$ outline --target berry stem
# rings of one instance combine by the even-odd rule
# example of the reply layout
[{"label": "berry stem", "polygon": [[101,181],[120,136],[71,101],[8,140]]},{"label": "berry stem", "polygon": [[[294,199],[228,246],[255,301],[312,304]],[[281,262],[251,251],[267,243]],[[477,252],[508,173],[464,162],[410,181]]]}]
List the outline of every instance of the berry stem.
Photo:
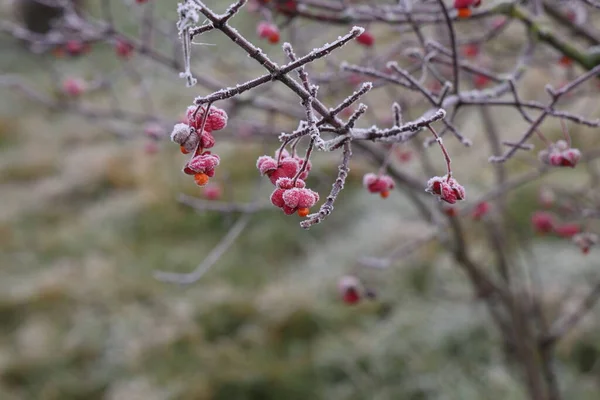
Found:
[{"label": "berry stem", "polygon": [[299,177],[304,173],[308,165],[309,160],[312,152],[314,148],[314,145],[316,138],[313,137],[308,145],[304,161],[301,167],[294,177],[292,187],[295,187],[296,182]]},{"label": "berry stem", "polygon": [[436,141],[439,145],[441,149],[445,159],[447,167],[447,182],[449,182],[452,176],[451,165],[451,159],[444,145],[443,146],[442,140],[437,133],[433,128],[431,125],[427,124],[427,128],[431,131],[434,136]]},{"label": "berry stem", "polygon": [[552,143],[537,129],[534,130],[538,136],[546,145],[547,146],[548,146]]},{"label": "berry stem", "polygon": [[571,148],[571,137],[569,133],[568,129],[564,120],[564,119],[561,118],[560,121],[563,134],[563,135],[565,139],[568,144],[568,147]]}]

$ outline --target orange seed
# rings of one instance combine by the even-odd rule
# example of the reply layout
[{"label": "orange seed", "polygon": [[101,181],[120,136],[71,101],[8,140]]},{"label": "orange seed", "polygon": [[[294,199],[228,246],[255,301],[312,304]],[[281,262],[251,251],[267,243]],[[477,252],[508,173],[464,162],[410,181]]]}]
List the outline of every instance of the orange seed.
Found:
[{"label": "orange seed", "polygon": [[194,179],[197,185],[199,186],[203,186],[207,184],[209,180],[209,176],[204,173],[198,173],[194,175]]},{"label": "orange seed", "polygon": [[301,217],[306,217],[309,213],[309,208],[299,208],[297,211],[298,215]]}]

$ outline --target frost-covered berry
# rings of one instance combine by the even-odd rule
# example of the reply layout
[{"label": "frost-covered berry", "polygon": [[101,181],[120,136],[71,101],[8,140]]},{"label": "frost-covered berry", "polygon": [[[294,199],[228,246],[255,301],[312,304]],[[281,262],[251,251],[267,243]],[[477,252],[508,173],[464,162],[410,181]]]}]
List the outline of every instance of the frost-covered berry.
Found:
[{"label": "frost-covered berry", "polygon": [[578,149],[572,148],[565,150],[562,153],[562,166],[566,166],[574,168],[577,164],[579,161],[581,157],[581,153]]},{"label": "frost-covered berry", "polygon": [[270,198],[273,205],[283,210],[285,214],[290,215],[298,211],[300,215],[308,216],[308,211],[319,199],[319,194],[305,187],[305,182],[298,178],[295,183],[289,178],[279,178],[276,183],[276,188]]},{"label": "frost-covered berry", "polygon": [[208,149],[214,147],[215,143],[215,140],[213,136],[210,132],[206,131],[204,131],[200,136],[200,146],[204,149]]},{"label": "frost-covered berry", "polygon": [[[262,175],[267,175],[273,184],[275,184],[279,178],[294,178],[300,169],[300,163],[295,159],[291,157],[282,157],[281,161],[277,164],[277,159],[269,156],[260,156],[257,161],[257,167]],[[305,171],[299,179],[304,179],[308,173]],[[309,168],[307,165],[307,171]]]},{"label": "frost-covered berry", "polygon": [[553,215],[547,212],[543,211],[537,211],[532,214],[531,218],[531,222],[534,229],[537,233],[543,234],[551,232],[554,230],[555,223],[555,219]]},{"label": "frost-covered berry", "polygon": [[369,47],[373,46],[375,39],[372,33],[368,32],[369,31],[364,31],[363,33],[357,36],[355,40],[360,44],[364,46]]},{"label": "frost-covered berry", "polygon": [[194,151],[198,146],[200,139],[197,133],[186,124],[180,123],[175,125],[171,134],[170,137],[172,141],[180,145],[181,152],[184,154],[187,154]]},{"label": "frost-covered berry", "polygon": [[214,169],[220,164],[220,159],[218,155],[209,152],[205,152],[192,158],[186,165],[184,168],[184,173],[191,175],[199,173],[203,173],[210,177],[214,176]]},{"label": "frost-covered berry", "polygon": [[389,196],[389,192],[395,187],[395,183],[391,177],[387,175],[379,175],[372,173],[368,173],[363,176],[363,185],[369,192],[374,193],[379,193],[382,198],[386,198]]},{"label": "frost-covered berry", "polygon": [[86,83],[82,80],[78,78],[68,78],[63,81],[62,85],[62,89],[64,93],[70,96],[75,97],[80,96],[86,89]]},{"label": "frost-covered berry", "polygon": [[489,203],[485,201],[484,201],[477,204],[472,213],[472,218],[475,220],[479,220],[485,216],[489,211],[491,207]]},{"label": "frost-covered berry", "polygon": [[427,183],[426,192],[427,192],[450,204],[454,204],[457,201],[466,199],[466,195],[464,187],[453,178],[446,175],[442,177],[437,176],[430,179]]},{"label": "frost-covered berry", "polygon": [[[204,130],[211,132],[223,129],[227,124],[228,117],[225,111],[217,107],[211,106],[210,110],[205,123]],[[206,107],[189,106],[187,110],[186,115],[186,123],[197,130],[200,130],[204,116],[206,112]]]},{"label": "frost-covered berry", "polygon": [[118,38],[115,44],[115,51],[118,57],[125,59],[129,58],[133,52],[134,48],[134,46],[130,43],[124,39]]},{"label": "frost-covered berry", "polygon": [[280,39],[280,35],[279,30],[276,25],[265,21],[263,21],[258,24],[257,29],[257,33],[259,37],[263,39],[267,39],[270,43],[274,44],[278,43]]},{"label": "frost-covered berry", "polygon": [[555,227],[554,232],[559,236],[565,238],[571,238],[575,235],[579,233],[581,230],[579,225],[575,223],[566,223]]},{"label": "frost-covered berry", "polygon": [[550,145],[547,149],[541,150],[538,154],[540,161],[548,165],[558,167],[569,167],[574,168],[580,160],[581,156],[581,152],[575,148],[570,148],[566,141],[560,140],[555,143]]},{"label": "frost-covered berry", "polygon": [[360,282],[355,276],[347,275],[340,278],[338,282],[338,289],[343,301],[347,304],[355,304],[359,302],[361,297],[360,294]]}]

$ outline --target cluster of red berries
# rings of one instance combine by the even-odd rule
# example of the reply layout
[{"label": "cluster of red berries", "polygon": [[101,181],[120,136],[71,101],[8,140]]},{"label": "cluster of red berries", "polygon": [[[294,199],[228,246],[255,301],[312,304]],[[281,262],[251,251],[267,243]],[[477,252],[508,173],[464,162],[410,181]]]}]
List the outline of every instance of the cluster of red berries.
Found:
[{"label": "cluster of red berries", "polygon": [[281,153],[276,152],[275,157],[265,156],[259,157],[257,161],[257,167],[261,174],[267,176],[276,187],[270,198],[272,204],[281,209],[285,214],[290,215],[297,212],[299,216],[304,217],[308,215],[310,208],[314,206],[319,199],[318,193],[306,187],[305,181],[311,169],[311,164],[309,160],[305,164],[305,160],[295,155],[291,156],[285,149]]},{"label": "cluster of red berries", "polygon": [[540,160],[547,165],[559,167],[568,167],[575,168],[581,157],[581,152],[575,148],[571,148],[569,144],[564,140],[560,140],[552,144],[546,149],[540,151],[538,155]]},{"label": "cluster of red berries", "polygon": [[[72,57],[81,56],[91,51],[91,47],[90,43],[85,42],[73,39],[74,40],[67,40],[64,44],[53,49],[53,54],[57,57],[63,57],[65,54]],[[128,59],[134,51],[134,46],[126,40],[122,38],[117,38],[114,44],[115,53],[118,57],[124,59]]]},{"label": "cluster of red berries", "polygon": [[428,180],[426,190],[429,193],[450,204],[455,204],[457,201],[466,199],[466,193],[464,187],[458,183],[455,179],[448,175],[441,177],[437,176]]},{"label": "cluster of red berries", "polygon": [[390,190],[394,189],[395,185],[394,180],[390,176],[386,175],[377,174],[371,173],[366,173],[363,178],[363,186],[371,193],[379,193],[382,198],[386,198],[389,196]]},{"label": "cluster of red berries", "polygon": [[210,152],[205,150],[211,148],[216,144],[212,132],[223,129],[227,123],[227,115],[224,110],[214,107],[210,107],[208,114],[205,107],[190,106],[186,112],[186,123],[180,123],[175,125],[171,134],[171,140],[180,145],[180,149],[183,154],[187,154],[192,153],[192,157],[183,168],[183,172],[188,175],[193,175],[195,181],[198,186],[203,186],[207,184],[210,177],[214,176],[216,166],[221,162],[219,156]]},{"label": "cluster of red berries", "polygon": [[91,48],[89,43],[86,43],[79,40],[68,40],[61,46],[55,47],[53,50],[53,54],[57,57],[61,57],[65,55],[65,54],[69,56],[74,57],[82,55],[90,51]]},{"label": "cluster of red berries", "polygon": [[538,234],[546,234],[553,233],[564,238],[572,238],[581,231],[579,224],[573,223],[566,223],[558,224],[555,217],[552,213],[544,211],[535,211],[531,217],[531,222],[534,229]]},{"label": "cluster of red berries", "polygon": [[460,18],[469,18],[472,14],[472,8],[478,8],[481,4],[481,0],[454,0],[454,8],[457,9],[459,19]]},{"label": "cluster of red berries", "polygon": [[[476,205],[471,212],[471,216],[475,221],[479,221],[485,218],[489,213],[492,207],[490,203],[486,201],[483,201],[476,204]],[[458,216],[458,209],[452,205],[447,203],[443,203],[442,208],[443,213],[448,216],[453,217]]]},{"label": "cluster of red berries", "polygon": [[257,28],[257,32],[258,36],[262,39],[267,39],[271,44],[275,44],[279,42],[280,38],[280,33],[278,27],[274,24],[264,21],[263,21],[258,24]]}]

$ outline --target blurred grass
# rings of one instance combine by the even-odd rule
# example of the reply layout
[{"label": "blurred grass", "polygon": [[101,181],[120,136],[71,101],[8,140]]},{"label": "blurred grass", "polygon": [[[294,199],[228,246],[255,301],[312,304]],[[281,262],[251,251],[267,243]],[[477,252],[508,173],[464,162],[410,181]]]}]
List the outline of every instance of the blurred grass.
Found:
[{"label": "blurred grass", "polygon": [[[503,366],[502,345],[480,306],[471,302],[469,287],[434,245],[387,270],[366,272],[364,279],[379,288],[379,299],[351,307],[342,305],[335,292],[336,278],[354,269],[358,258],[388,249],[422,229],[400,191],[385,201],[359,190],[364,164],[354,164],[346,189],[327,223],[307,232],[298,228],[297,219],[269,209],[256,215],[240,239],[198,284],[183,288],[154,281],[154,270],[191,271],[230,228],[236,216],[195,212],[176,203],[177,193],[200,194],[179,171],[183,157],[166,142],[155,155],[143,154],[143,139],[121,140],[77,117],[48,113],[18,96],[2,94],[0,108],[0,399],[213,399],[217,400],[322,399],[524,399],[517,381]],[[567,398],[597,399],[598,342],[592,323],[561,349],[560,366]],[[56,61],[47,56],[33,56],[3,36],[0,43],[6,51],[0,62],[2,71],[19,72],[40,85],[49,85],[48,76],[39,73],[41,64],[69,74],[92,70],[97,66],[110,71],[118,69],[107,46],[99,46],[86,58]],[[569,243],[537,241],[534,250],[550,297],[560,296],[563,282],[585,282],[583,273],[595,267],[593,260],[580,260]],[[250,166],[263,151],[259,146],[221,147],[224,159],[219,173],[230,177],[225,193],[238,201],[249,201],[257,174]],[[160,90],[156,103],[175,118],[191,98],[189,91],[181,95],[182,82],[172,73],[150,68],[148,72]],[[536,188],[527,186],[513,194],[510,207],[516,232],[529,230],[529,214],[535,207]],[[204,58],[202,68],[222,71],[222,78],[231,80],[230,70],[249,61],[238,56],[225,59]],[[461,163],[465,150],[456,147],[456,171],[466,175],[472,162],[482,162],[488,155],[484,150]],[[472,177],[473,193],[489,186],[490,170]],[[123,104],[137,104],[132,86],[123,86]],[[465,130],[476,138],[481,125],[474,118],[465,122]],[[157,12],[173,19],[172,4],[157,2]],[[255,17],[238,17],[242,29],[253,30]],[[335,164],[323,160],[322,169],[330,180],[335,171]],[[125,12],[115,12],[118,22],[133,33]],[[469,240],[478,241],[478,225],[469,224]],[[314,179],[321,193],[328,189],[329,180]],[[266,199],[270,189],[263,188],[260,195]]]}]

